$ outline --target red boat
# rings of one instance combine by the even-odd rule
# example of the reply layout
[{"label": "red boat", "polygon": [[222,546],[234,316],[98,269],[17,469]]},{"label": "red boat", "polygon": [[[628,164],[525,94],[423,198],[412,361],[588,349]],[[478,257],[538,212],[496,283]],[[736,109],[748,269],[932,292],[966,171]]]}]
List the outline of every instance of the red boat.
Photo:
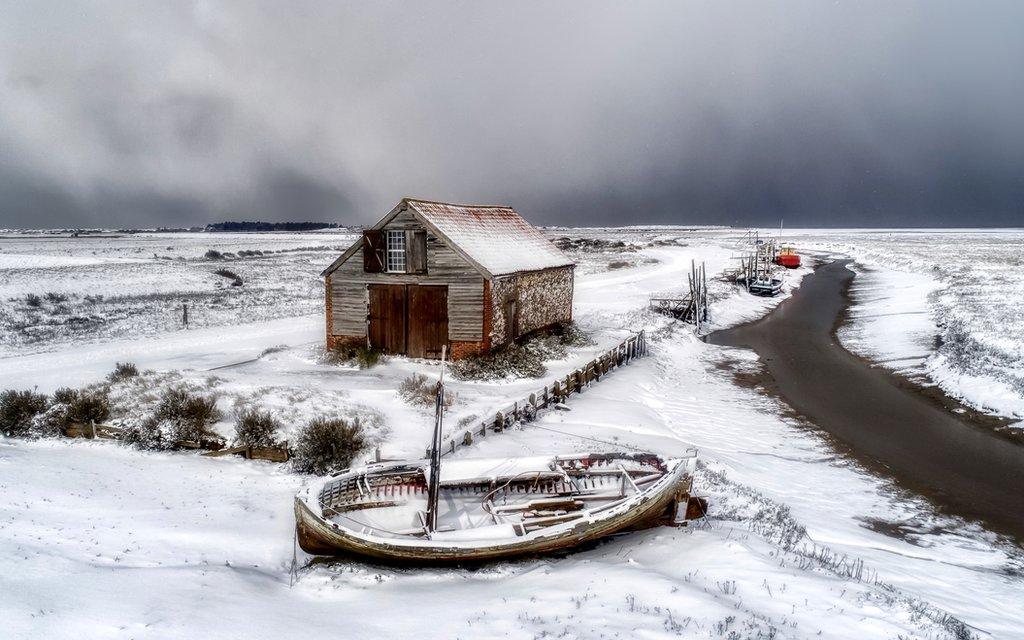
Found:
[{"label": "red boat", "polygon": [[783,247],[775,259],[775,264],[791,269],[798,268],[801,264],[800,256],[796,253],[792,247]]}]

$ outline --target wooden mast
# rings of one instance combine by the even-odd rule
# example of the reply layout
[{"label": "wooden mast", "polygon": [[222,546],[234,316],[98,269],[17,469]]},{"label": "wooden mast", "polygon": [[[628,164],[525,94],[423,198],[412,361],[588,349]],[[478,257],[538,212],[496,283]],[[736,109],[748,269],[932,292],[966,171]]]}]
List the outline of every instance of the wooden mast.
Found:
[{"label": "wooden mast", "polygon": [[435,411],[435,423],[431,450],[429,483],[428,487],[427,524],[428,531],[435,531],[437,527],[439,491],[440,479],[441,447],[444,405],[444,371],[446,351],[446,345],[442,345],[441,371],[437,389]]}]

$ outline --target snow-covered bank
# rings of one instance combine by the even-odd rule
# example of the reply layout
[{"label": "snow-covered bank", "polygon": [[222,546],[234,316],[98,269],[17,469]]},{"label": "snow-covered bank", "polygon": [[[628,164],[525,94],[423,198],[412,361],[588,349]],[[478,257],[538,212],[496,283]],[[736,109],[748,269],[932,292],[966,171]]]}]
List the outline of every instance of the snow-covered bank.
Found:
[{"label": "snow-covered bank", "polygon": [[928,274],[902,272],[879,268],[869,268],[853,263],[850,268],[857,274],[850,287],[851,304],[848,321],[838,331],[840,342],[849,350],[906,375],[921,377],[925,372],[925,365],[934,354],[939,329],[934,320],[929,299],[943,285]]},{"label": "snow-covered bank", "polygon": [[1024,421],[1024,316],[1020,312],[1020,300],[1024,299],[1024,280],[1016,273],[1024,262],[1024,230],[949,229],[940,230],[787,230],[786,235],[799,247],[836,252],[854,257],[860,275],[854,285],[853,323],[840,334],[845,346],[885,366],[939,385],[945,393],[981,411]]}]

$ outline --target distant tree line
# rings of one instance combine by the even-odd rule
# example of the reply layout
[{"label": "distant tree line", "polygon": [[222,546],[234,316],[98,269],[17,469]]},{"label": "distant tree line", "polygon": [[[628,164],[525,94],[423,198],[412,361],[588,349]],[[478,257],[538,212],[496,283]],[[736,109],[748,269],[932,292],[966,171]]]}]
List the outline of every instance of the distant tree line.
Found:
[{"label": "distant tree line", "polygon": [[211,223],[206,226],[206,231],[235,232],[274,231],[306,231],[338,227],[338,223],[318,222],[270,222],[248,221],[228,221],[217,223]]}]

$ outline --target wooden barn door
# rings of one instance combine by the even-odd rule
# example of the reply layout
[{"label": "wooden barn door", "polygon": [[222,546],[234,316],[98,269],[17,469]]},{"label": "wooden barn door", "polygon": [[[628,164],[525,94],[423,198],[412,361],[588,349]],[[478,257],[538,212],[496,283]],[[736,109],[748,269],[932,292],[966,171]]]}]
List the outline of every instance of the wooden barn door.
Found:
[{"label": "wooden barn door", "polygon": [[404,354],[406,350],[406,334],[407,298],[405,285],[369,285],[369,328],[370,346],[389,354]]},{"label": "wooden barn door", "polygon": [[447,286],[409,285],[408,290],[408,333],[407,352],[410,357],[431,358],[440,358],[442,346],[448,342]]}]

